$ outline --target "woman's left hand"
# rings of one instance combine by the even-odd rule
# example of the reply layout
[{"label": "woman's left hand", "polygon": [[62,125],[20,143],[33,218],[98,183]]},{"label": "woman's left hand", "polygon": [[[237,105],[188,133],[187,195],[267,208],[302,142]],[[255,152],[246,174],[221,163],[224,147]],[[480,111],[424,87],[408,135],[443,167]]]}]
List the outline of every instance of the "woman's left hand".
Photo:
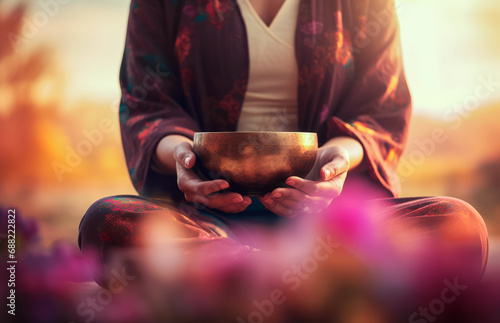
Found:
[{"label": "woman's left hand", "polygon": [[302,213],[318,213],[329,206],[333,199],[337,197],[341,193],[350,163],[349,153],[346,149],[340,146],[330,146],[318,149],[318,154],[314,165],[312,169],[305,179],[295,176],[290,177],[285,181],[290,187],[282,188],[278,188],[260,198],[259,199],[266,208],[278,215],[286,217],[293,217]]}]

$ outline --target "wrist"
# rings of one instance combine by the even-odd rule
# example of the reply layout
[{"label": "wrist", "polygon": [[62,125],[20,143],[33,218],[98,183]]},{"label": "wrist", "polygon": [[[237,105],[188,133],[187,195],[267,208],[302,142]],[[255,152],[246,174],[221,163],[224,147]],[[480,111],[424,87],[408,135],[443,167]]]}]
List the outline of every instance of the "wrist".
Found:
[{"label": "wrist", "polygon": [[[363,147],[359,141],[351,137],[347,137],[336,137],[331,139],[324,144],[320,149],[335,149],[336,152],[346,157],[349,164],[349,170],[353,169],[360,165],[364,157],[364,151]],[[333,152],[332,150],[329,151]]]}]

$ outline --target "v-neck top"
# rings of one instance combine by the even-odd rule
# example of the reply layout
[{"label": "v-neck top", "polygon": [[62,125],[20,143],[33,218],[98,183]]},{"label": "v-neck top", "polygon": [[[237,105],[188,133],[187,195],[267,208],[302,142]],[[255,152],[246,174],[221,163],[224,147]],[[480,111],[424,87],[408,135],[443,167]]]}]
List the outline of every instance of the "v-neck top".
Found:
[{"label": "v-neck top", "polygon": [[268,27],[248,0],[238,0],[239,5],[247,31],[249,54],[249,81],[236,131],[298,131],[297,102],[298,72],[294,43],[299,0],[285,0]]}]

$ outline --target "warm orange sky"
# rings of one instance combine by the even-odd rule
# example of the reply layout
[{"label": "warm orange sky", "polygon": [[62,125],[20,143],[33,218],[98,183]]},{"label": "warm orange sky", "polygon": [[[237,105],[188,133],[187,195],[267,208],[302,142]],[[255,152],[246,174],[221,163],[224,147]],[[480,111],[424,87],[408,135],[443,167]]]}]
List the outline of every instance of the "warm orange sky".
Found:
[{"label": "warm orange sky", "polygon": [[[457,108],[475,91],[480,82],[480,78],[500,81],[500,8],[500,0],[400,0],[399,6],[404,58],[408,80],[414,99],[414,112],[420,114],[426,114],[441,118],[447,110]],[[67,107],[76,99],[93,97],[109,102],[114,102],[119,95],[117,78],[124,40],[129,1],[119,0],[73,0],[61,6],[57,13],[28,43],[27,47],[42,44],[53,45],[58,60],[67,76],[65,100]],[[495,100],[500,101],[500,85],[481,103]],[[31,0],[32,7],[27,19],[32,18],[40,9],[39,1]],[[17,2],[14,0],[3,1],[8,4]]]}]

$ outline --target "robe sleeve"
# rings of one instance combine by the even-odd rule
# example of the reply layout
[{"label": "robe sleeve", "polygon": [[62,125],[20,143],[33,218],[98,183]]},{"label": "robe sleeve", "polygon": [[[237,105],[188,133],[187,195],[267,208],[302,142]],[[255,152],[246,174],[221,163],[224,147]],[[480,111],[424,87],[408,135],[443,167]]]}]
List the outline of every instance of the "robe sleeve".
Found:
[{"label": "robe sleeve", "polygon": [[400,188],[397,172],[397,165],[404,148],[406,141],[411,110],[411,99],[403,69],[399,33],[399,26],[394,5],[394,0],[371,0],[354,2],[354,14],[352,18],[356,27],[352,29],[353,41],[352,54],[354,58],[355,70],[355,75],[352,86],[340,104],[335,117],[330,118],[328,125],[328,138],[339,136],[350,136],[358,140],[363,145],[365,156],[362,164],[367,167],[371,178],[383,185],[393,196],[398,196]]},{"label": "robe sleeve", "polygon": [[[192,139],[194,132],[199,130],[199,125],[186,110],[185,97],[182,89],[175,49],[175,36],[173,25],[176,7],[171,3],[159,0],[133,0],[131,3],[125,49],[120,72],[120,81],[122,96],[119,113],[122,139],[127,165],[132,182],[139,194],[145,196],[160,196],[165,193],[176,191],[176,177],[161,174],[151,167],[157,144],[164,137],[171,134],[180,134]],[[169,5],[173,8],[164,8]]]}]

